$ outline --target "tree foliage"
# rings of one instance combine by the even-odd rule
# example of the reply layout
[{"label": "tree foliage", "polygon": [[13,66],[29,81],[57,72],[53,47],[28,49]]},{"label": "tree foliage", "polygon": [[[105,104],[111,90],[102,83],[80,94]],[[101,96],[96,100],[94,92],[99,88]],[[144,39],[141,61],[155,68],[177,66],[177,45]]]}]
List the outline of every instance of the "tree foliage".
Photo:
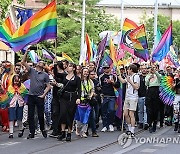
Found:
[{"label": "tree foliage", "polygon": [[[0,3],[0,15],[1,19],[0,20],[3,21],[1,20],[5,18],[7,13],[8,7],[12,2],[14,0],[1,0]],[[23,4],[24,2],[24,0],[18,0],[19,5],[20,4]]]},{"label": "tree foliage", "polygon": [[[141,22],[145,24],[146,28],[148,41],[149,45],[149,47],[151,50],[153,46],[154,32],[154,18],[148,18],[145,13],[141,19]],[[176,21],[172,21],[173,27],[173,43],[179,50],[180,48],[180,21],[178,20]],[[163,34],[168,27],[170,25],[171,21],[170,17],[164,16],[159,14],[158,17],[158,22],[157,24],[160,30],[161,34]]]},{"label": "tree foliage", "polygon": [[[77,61],[79,58],[80,49],[81,35],[82,5],[82,0],[60,0],[57,11],[58,13],[58,31],[57,48],[57,52],[59,55],[62,51],[66,53],[72,57]],[[89,35],[92,40],[97,44],[100,40],[99,35],[99,33],[105,30],[119,30],[120,26],[119,27],[119,22],[118,20],[113,18],[113,16],[107,15],[106,15],[104,10],[101,10],[95,6],[99,0],[86,0],[86,3],[85,30]]]}]

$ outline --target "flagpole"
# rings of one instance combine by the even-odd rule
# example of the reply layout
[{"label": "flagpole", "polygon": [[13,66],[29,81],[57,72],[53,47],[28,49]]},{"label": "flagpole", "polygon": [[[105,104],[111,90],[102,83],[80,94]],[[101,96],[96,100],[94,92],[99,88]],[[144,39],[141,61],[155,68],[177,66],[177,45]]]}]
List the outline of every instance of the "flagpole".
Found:
[{"label": "flagpole", "polygon": [[157,32],[157,25],[158,11],[158,0],[156,0],[155,5],[154,18],[154,39],[153,52],[155,49],[155,43]]},{"label": "flagpole", "polygon": [[57,56],[57,37],[55,40],[55,56]]},{"label": "flagpole", "polygon": [[120,24],[121,32],[122,32],[123,23],[124,15],[124,4],[123,0],[121,0],[121,26]]},{"label": "flagpole", "polygon": [[81,46],[80,53],[82,53],[84,45],[84,40],[85,26],[85,4],[86,6],[85,0],[83,0],[83,4],[82,15],[82,23],[81,36]]}]

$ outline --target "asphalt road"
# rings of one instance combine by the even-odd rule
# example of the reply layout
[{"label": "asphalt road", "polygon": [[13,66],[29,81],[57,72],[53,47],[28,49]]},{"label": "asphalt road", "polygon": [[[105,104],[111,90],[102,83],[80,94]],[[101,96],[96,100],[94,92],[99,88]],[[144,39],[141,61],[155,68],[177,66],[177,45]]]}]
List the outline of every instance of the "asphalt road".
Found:
[{"label": "asphalt road", "polygon": [[[28,134],[28,130],[26,130],[24,136],[21,138],[17,138],[18,132],[14,133],[14,139],[9,139],[7,133],[0,133],[0,154],[39,154],[73,154],[94,154],[92,153],[101,154],[118,154],[125,153],[132,154],[147,153],[170,154],[175,153],[179,153],[180,149],[179,142],[180,144],[180,135],[174,132],[172,127],[168,126],[157,130],[157,132],[151,134],[147,131],[144,131],[136,129],[136,135],[135,139],[132,139],[132,143],[128,147],[124,148],[118,143],[118,136],[123,133],[119,131],[111,132],[107,132],[103,133],[99,132],[99,138],[94,138],[90,136],[87,139],[78,137],[73,132],[72,138],[72,142],[68,143],[67,142],[57,141],[57,139],[48,137],[49,138],[44,139],[40,133],[34,139],[28,140],[26,138]],[[149,143],[147,139],[155,139],[153,143]],[[173,141],[173,137],[177,140]],[[178,137],[179,139],[178,143],[177,143]]]}]

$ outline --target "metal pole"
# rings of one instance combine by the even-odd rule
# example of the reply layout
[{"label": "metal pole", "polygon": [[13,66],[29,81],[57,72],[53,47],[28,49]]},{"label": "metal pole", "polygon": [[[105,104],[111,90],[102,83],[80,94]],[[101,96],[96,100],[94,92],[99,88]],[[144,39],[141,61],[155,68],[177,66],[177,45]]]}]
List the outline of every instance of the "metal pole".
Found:
[{"label": "metal pole", "polygon": [[156,0],[155,6],[154,19],[154,39],[153,52],[155,49],[155,43],[157,32],[157,25],[158,11],[158,0]]},{"label": "metal pole", "polygon": [[121,26],[120,24],[121,28],[120,26],[121,30],[122,31],[123,24],[124,16],[124,4],[123,0],[121,0]]},{"label": "metal pole", "polygon": [[81,36],[81,46],[80,53],[84,52],[83,51],[84,44],[84,40],[85,26],[85,4],[86,6],[85,0],[83,0],[83,4],[82,17],[82,23]]}]

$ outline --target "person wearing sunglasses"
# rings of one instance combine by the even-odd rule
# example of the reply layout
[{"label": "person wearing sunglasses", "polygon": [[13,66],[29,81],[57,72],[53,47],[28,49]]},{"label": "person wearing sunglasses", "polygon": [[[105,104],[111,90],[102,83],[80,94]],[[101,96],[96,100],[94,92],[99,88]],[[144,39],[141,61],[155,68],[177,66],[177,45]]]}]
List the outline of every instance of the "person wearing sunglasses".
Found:
[{"label": "person wearing sunglasses", "polygon": [[115,114],[115,101],[116,97],[115,95],[114,88],[118,88],[120,87],[120,83],[116,76],[111,73],[111,67],[106,63],[104,63],[103,66],[104,73],[99,76],[99,82],[101,87],[102,99],[103,100],[101,106],[102,115],[103,127],[102,132],[106,132],[109,128],[110,133],[114,131],[113,122],[114,124]]}]

